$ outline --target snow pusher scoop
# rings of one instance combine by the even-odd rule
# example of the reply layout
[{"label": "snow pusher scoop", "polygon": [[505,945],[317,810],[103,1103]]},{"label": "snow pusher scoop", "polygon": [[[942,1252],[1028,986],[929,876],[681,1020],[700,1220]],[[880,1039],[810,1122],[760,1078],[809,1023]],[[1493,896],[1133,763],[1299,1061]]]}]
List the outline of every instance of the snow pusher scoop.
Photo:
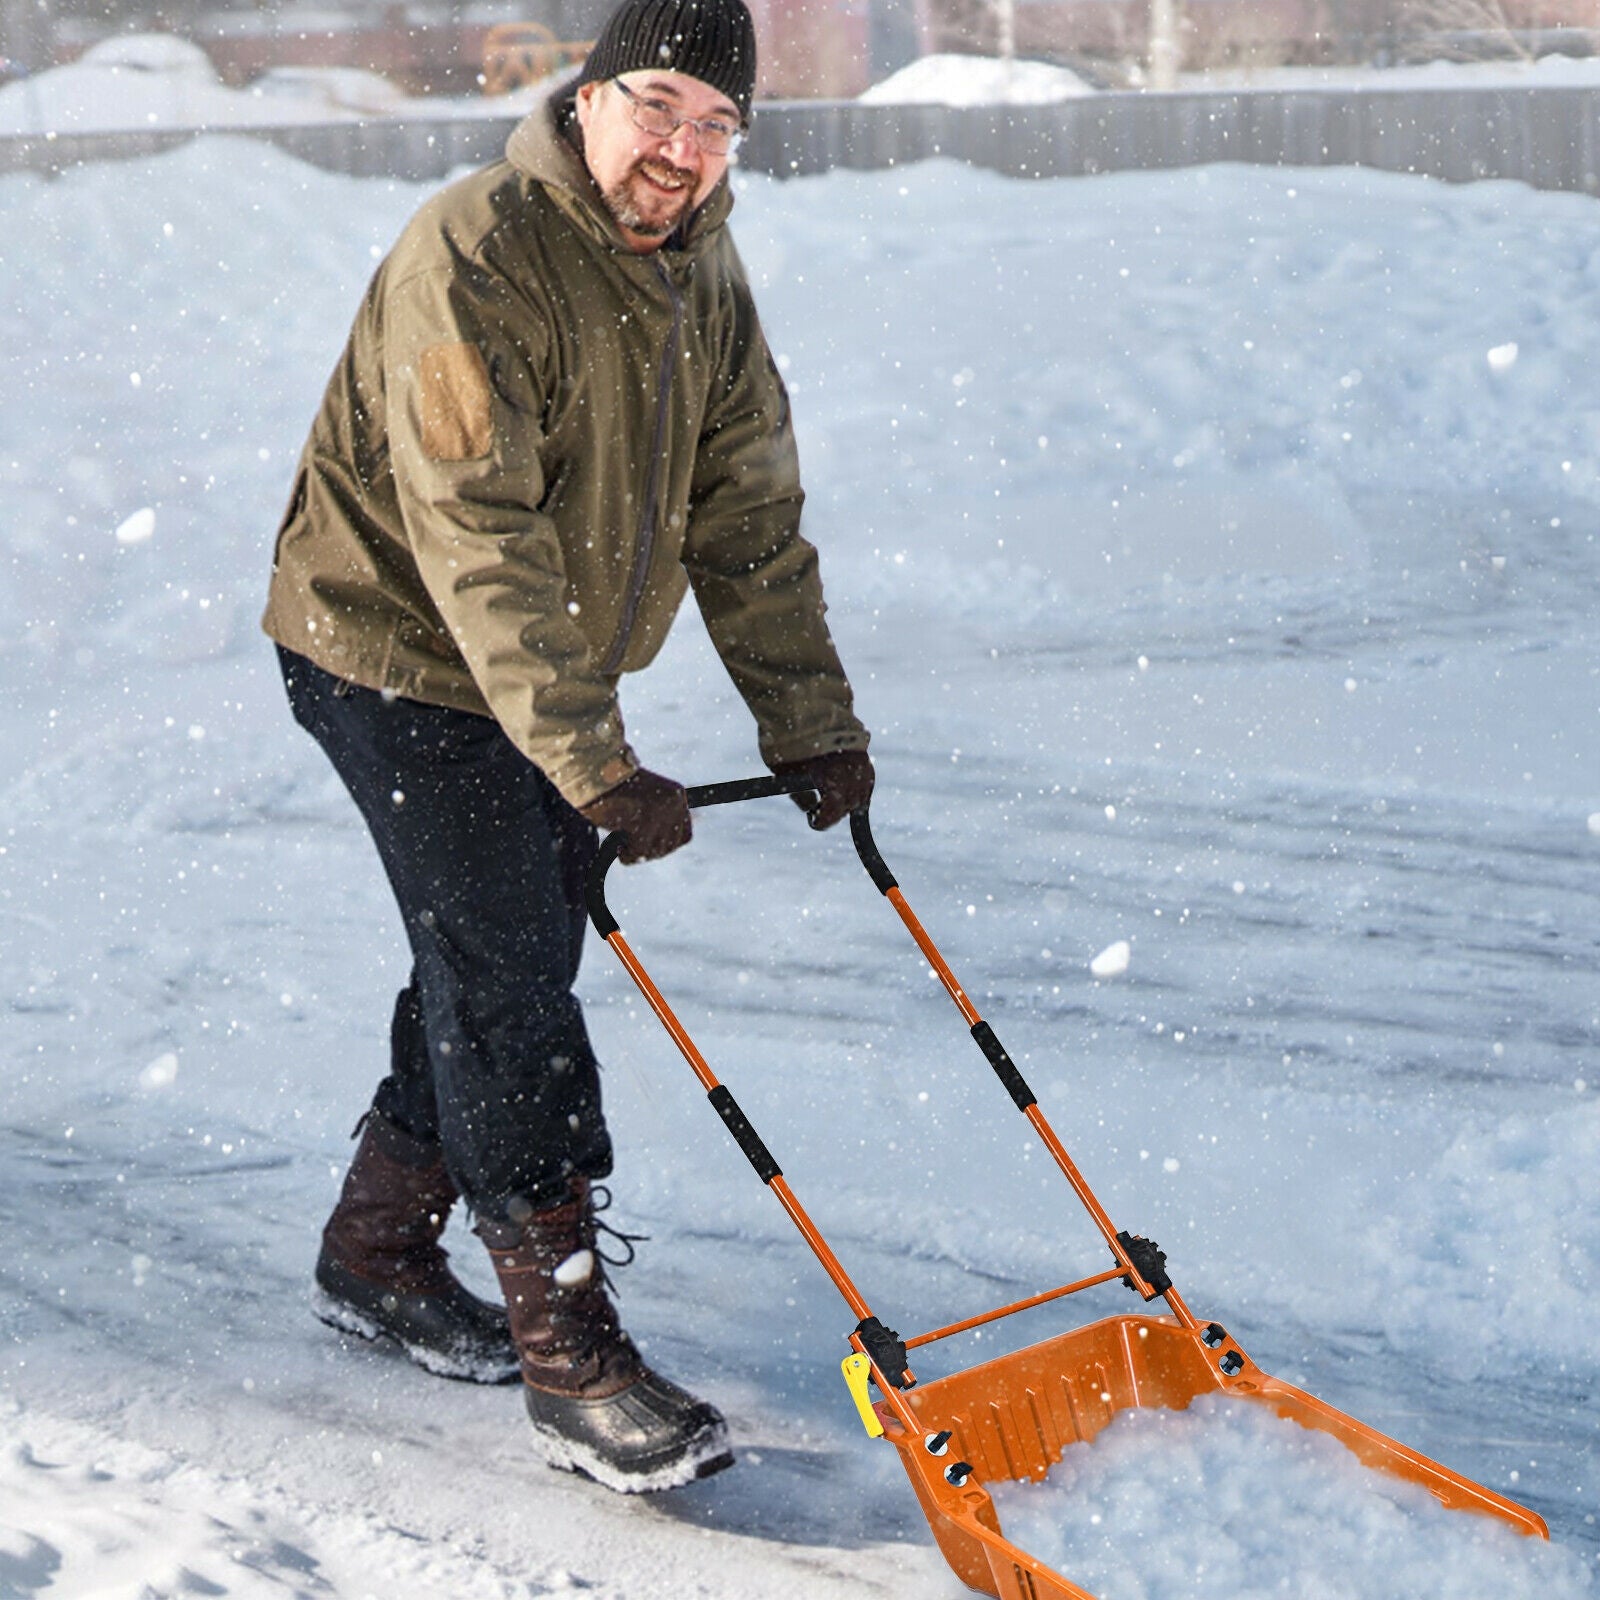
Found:
[{"label": "snow pusher scoop", "polygon": [[[1116,1228],[1041,1111],[1028,1085],[915,916],[876,847],[865,808],[851,816],[852,837],[862,863],[953,1000],[996,1077],[1050,1155],[1105,1241],[1114,1265],[1070,1283],[905,1339],[876,1316],[784,1179],[780,1167],[725,1085],[718,1079],[622,935],[605,899],[605,877],[624,839],[614,832],[603,841],[588,886],[589,914],[693,1070],[713,1107],[761,1180],[777,1198],[857,1319],[842,1372],[868,1434],[894,1445],[943,1555],[965,1585],[1001,1600],[1096,1600],[1089,1593],[1007,1540],[986,1484],[1044,1479],[1069,1444],[1093,1439],[1118,1412],[1134,1408],[1182,1409],[1210,1393],[1255,1403],[1342,1442],[1364,1465],[1425,1487],[1443,1506],[1495,1516],[1525,1535],[1549,1536],[1539,1516],[1258,1368],[1221,1324],[1191,1313],[1166,1272],[1166,1256],[1152,1240]],[[919,1384],[909,1367],[912,1350],[1120,1278],[1144,1302],[1163,1299],[1168,1315],[1118,1315],[1081,1326],[976,1366]],[[788,775],[690,787],[689,805],[698,808],[808,790],[804,778]]]}]

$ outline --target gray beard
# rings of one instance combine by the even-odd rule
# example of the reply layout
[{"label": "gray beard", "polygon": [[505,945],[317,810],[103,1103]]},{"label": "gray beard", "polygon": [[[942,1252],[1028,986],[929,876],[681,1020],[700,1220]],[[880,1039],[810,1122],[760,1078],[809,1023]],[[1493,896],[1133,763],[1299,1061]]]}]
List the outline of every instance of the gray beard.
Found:
[{"label": "gray beard", "polygon": [[648,218],[642,214],[632,198],[628,187],[635,173],[630,174],[602,196],[615,221],[623,228],[641,237],[654,239],[667,237],[677,228],[687,213],[692,199],[692,189],[686,187],[683,193],[683,202],[674,214],[663,220]]},{"label": "gray beard", "polygon": [[677,225],[680,215],[664,221],[646,218],[640,213],[624,189],[620,187],[604,196],[607,205],[616,222],[623,228],[636,235],[646,238],[663,238],[669,235]]}]

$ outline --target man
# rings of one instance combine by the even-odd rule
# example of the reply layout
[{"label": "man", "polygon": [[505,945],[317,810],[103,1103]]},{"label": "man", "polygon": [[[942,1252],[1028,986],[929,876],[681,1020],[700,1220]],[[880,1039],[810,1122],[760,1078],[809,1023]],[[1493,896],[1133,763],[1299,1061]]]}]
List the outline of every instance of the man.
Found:
[{"label": "man", "polygon": [[[654,658],[687,588],[758,727],[761,754],[773,771],[806,773],[812,826],[831,826],[871,797],[867,739],[826,627],[814,549],[797,532],[802,498],[787,398],[766,346],[727,226],[729,156],[748,120],[755,79],[755,36],[743,0],[623,0],[582,69],[514,130],[504,160],[443,190],[414,218],[370,286],[307,443],[280,533],[267,613],[296,718],[322,745],[363,813],[395,892],[415,961],[392,1020],[390,1072],[378,1088],[317,1263],[319,1315],[361,1336],[392,1338],[433,1371],[490,1382],[520,1375],[535,1438],[545,1456],[624,1492],[673,1486],[730,1464],[726,1430],[716,1411],[649,1370],[620,1326],[598,1255],[595,1184],[612,1170],[595,1059],[572,988],[584,929],[583,884],[600,828],[624,832],[623,862],[662,857],[691,836],[683,787],[642,767],[624,736],[617,679]],[[452,1276],[438,1241],[455,1198],[469,1204],[507,1301],[504,1312],[475,1298]]]}]

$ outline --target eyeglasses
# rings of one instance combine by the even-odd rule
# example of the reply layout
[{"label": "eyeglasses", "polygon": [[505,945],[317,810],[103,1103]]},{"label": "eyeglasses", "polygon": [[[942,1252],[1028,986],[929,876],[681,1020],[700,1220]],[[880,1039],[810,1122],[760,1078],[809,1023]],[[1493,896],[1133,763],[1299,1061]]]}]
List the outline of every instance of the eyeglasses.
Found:
[{"label": "eyeglasses", "polygon": [[632,122],[643,132],[663,140],[672,138],[680,127],[689,126],[700,150],[707,155],[719,157],[733,154],[742,141],[744,128],[720,118],[694,119],[682,115],[664,101],[638,96],[619,79],[610,80],[627,101]]}]

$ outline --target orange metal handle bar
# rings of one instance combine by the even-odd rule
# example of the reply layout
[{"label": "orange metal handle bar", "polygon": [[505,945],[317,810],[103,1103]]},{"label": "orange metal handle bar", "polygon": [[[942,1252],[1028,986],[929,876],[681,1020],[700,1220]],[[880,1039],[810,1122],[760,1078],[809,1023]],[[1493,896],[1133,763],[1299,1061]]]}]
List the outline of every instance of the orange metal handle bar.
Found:
[{"label": "orange metal handle bar", "polygon": [[[881,1325],[782,1176],[781,1169],[725,1085],[720,1081],[628,944],[604,897],[605,878],[626,838],[614,832],[602,841],[586,887],[589,915],[691,1067],[721,1119],[764,1184],[771,1188],[860,1323],[851,1343],[870,1357],[880,1374],[880,1387],[898,1411],[903,1407],[896,1389],[915,1382],[908,1370],[894,1371],[909,1347]],[[1106,1239],[1119,1265],[1113,1270],[920,1337],[923,1344],[1115,1277],[1125,1277],[1148,1300],[1156,1293],[1090,1189],[1037,1106],[1035,1098],[987,1023],[983,1021],[906,902],[872,839],[866,807],[851,816],[852,837],[865,868],[896,909],[967,1020],[974,1037],[1015,1102],[1031,1122]],[[694,787],[685,792],[692,808],[805,791],[813,787],[803,776],[789,775]],[[1168,1284],[1165,1298],[1181,1322],[1193,1328],[1199,1325]],[[886,1333],[890,1345],[877,1342]]]},{"label": "orange metal handle bar", "polygon": [[[688,787],[685,792],[690,809],[742,802],[751,799],[815,791],[815,784],[803,774],[787,774],[782,776],[773,775]],[[627,840],[625,831],[609,833],[602,842],[586,883],[586,902],[591,920],[601,937],[609,939],[619,927],[605,900],[605,878]]]},{"label": "orange metal handle bar", "polygon": [[1161,1294],[1179,1321],[1191,1329],[1200,1325],[1169,1283],[1159,1287],[1150,1281],[1149,1272],[1135,1262],[1129,1236],[1118,1231],[1039,1108],[1035,1096],[987,1022],[983,1018],[906,901],[872,837],[868,810],[864,807],[850,816],[852,836],[858,855],[875,884],[893,906],[921,952],[968,1024],[969,1030],[1016,1106],[1028,1119],[1108,1245],[1126,1276],[1145,1300]]},{"label": "orange metal handle bar", "polygon": [[[604,898],[604,880],[626,836],[616,831],[603,840],[587,884],[587,901],[591,920],[613,950],[699,1080],[715,1110],[763,1183],[773,1192],[834,1285],[859,1320],[850,1343],[872,1362],[879,1386],[904,1427],[915,1430],[916,1420],[899,1391],[917,1382],[905,1362],[905,1346],[880,1322],[782,1175],[780,1167],[728,1089],[723,1085],[624,937]],[[788,775],[693,787],[685,792],[692,808],[813,790],[815,786],[801,775]]]},{"label": "orange metal handle bar", "polygon": [[984,1325],[1124,1276],[1121,1266],[1115,1266],[1102,1272],[1068,1284],[906,1339],[905,1344],[908,1351]]},{"label": "orange metal handle bar", "polygon": [[914,1430],[916,1420],[897,1390],[914,1385],[916,1379],[905,1364],[903,1344],[891,1358],[897,1336],[882,1325],[782,1175],[780,1168],[726,1086],[722,1084],[617,927],[606,939],[708,1093],[708,1098],[763,1183],[773,1192],[834,1285],[859,1320],[851,1344],[872,1361],[878,1375],[879,1386],[906,1427]]}]

